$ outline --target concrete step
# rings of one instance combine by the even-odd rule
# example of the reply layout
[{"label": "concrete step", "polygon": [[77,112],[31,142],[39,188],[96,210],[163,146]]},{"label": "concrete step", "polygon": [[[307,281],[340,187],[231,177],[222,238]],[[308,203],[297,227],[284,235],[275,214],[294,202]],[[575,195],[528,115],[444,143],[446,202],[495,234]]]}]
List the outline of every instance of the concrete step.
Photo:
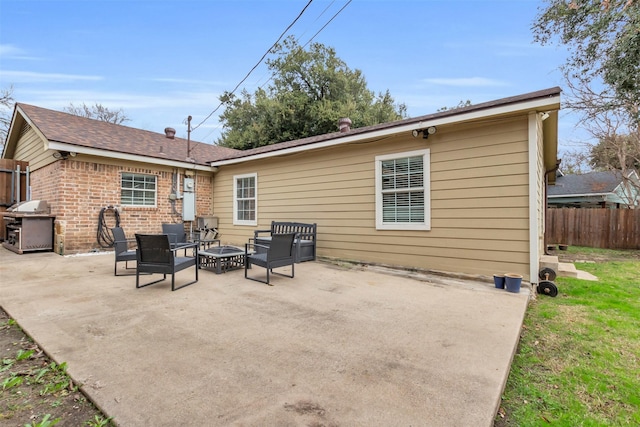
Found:
[{"label": "concrete step", "polygon": [[558,270],[556,270],[558,276],[563,277],[570,277],[577,278],[578,276],[578,271],[574,265],[575,264],[569,263],[559,263],[558,266]]},{"label": "concrete step", "polygon": [[545,268],[552,268],[556,273],[557,277],[567,277],[578,278],[583,280],[598,281],[597,277],[585,271],[577,270],[573,263],[565,263],[559,262],[557,256],[543,255],[540,260],[540,269]]},{"label": "concrete step", "polygon": [[559,264],[558,257],[556,256],[548,255],[544,255],[540,257],[539,266],[539,271],[543,269],[544,268],[549,268],[556,272],[557,275],[559,275]]}]

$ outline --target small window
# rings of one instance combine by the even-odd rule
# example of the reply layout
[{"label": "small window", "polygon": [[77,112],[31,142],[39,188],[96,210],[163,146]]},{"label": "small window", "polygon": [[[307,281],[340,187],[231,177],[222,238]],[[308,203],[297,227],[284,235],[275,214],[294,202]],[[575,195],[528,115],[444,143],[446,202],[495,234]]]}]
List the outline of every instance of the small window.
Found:
[{"label": "small window", "polygon": [[234,176],[234,225],[257,225],[257,174],[240,175]]},{"label": "small window", "polygon": [[375,173],[376,179],[376,228],[394,230],[430,230],[430,185],[429,181],[430,159],[430,153],[428,149],[376,157]]},{"label": "small window", "polygon": [[157,186],[156,181],[157,177],[154,175],[147,175],[128,173],[123,173],[121,177],[121,204],[129,206],[156,206],[156,192]]}]

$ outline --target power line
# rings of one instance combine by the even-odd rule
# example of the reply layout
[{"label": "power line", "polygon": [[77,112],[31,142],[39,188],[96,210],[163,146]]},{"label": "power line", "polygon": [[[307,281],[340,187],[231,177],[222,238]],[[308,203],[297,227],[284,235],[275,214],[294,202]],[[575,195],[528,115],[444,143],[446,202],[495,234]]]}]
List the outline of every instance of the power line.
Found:
[{"label": "power line", "polygon": [[[314,24],[319,21],[322,16],[332,7],[336,0],[332,0],[325,8],[315,19],[313,22],[313,24]],[[300,35],[297,40],[301,39],[307,32],[307,30],[304,30]]]},{"label": "power line", "polygon": [[[318,31],[311,37],[303,47],[304,48],[340,13],[344,10],[343,9],[353,0],[348,0],[348,2]],[[336,0],[332,0],[325,8],[317,17],[314,21],[314,23],[319,21],[322,16],[332,7]],[[257,80],[259,81],[266,77],[265,82],[259,85],[258,88],[261,89],[271,81],[272,81],[272,76],[266,75]],[[205,140],[220,127],[215,127],[202,139]],[[306,29],[295,41],[299,43],[300,39],[306,34]],[[216,110],[220,107],[221,106],[217,106]]]},{"label": "power line", "polygon": [[[264,76],[258,79],[256,83],[258,84],[263,78],[267,78],[265,82],[258,85],[258,88],[261,89],[272,80],[272,76],[268,75],[268,70]],[[323,15],[329,10],[336,0],[332,0],[325,8],[315,19],[313,22],[314,23],[318,22]],[[296,40],[298,44],[300,40],[307,32],[305,29]],[[319,30],[312,38],[318,35]],[[330,22],[335,16],[328,21]],[[310,42],[306,42],[305,46],[309,43]],[[342,11],[338,12],[339,13]]]},{"label": "power line", "polygon": [[350,4],[352,0],[348,0],[342,8],[332,16],[330,20],[313,35],[302,47],[303,48],[307,46],[314,38],[328,26],[345,8]]},{"label": "power line", "polygon": [[[311,43],[318,34],[324,30],[346,7],[350,4],[352,0],[348,0],[342,8],[337,12],[311,37],[305,44],[300,47],[303,49]],[[266,82],[259,86],[260,90],[261,89],[272,80],[271,76]],[[324,14],[327,10],[329,6],[330,6],[335,2],[333,2],[325,8],[318,18]],[[295,41],[299,43],[301,36]]]},{"label": "power line", "polygon": [[[281,34],[278,39],[263,55],[260,59],[246,75],[235,87],[231,92],[232,95],[239,87],[252,73],[262,62],[265,58],[270,52],[273,48],[283,37],[292,26],[299,20],[306,10],[309,7],[313,0],[309,0],[308,2],[299,14],[294,20]],[[196,130],[216,112],[224,103],[220,103],[209,115],[196,126],[191,130]]]}]

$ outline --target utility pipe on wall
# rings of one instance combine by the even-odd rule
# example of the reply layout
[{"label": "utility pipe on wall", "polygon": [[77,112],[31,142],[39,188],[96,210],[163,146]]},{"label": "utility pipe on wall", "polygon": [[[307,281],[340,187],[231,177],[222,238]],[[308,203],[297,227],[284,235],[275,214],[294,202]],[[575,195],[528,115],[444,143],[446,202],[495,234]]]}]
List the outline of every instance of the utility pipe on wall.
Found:
[{"label": "utility pipe on wall", "polygon": [[550,173],[555,173],[559,168],[562,159],[557,159],[555,167],[549,170],[545,171],[543,181],[545,208],[544,216],[545,220],[545,228],[543,236],[544,254],[549,255],[547,248],[547,235],[548,213],[548,177]]}]

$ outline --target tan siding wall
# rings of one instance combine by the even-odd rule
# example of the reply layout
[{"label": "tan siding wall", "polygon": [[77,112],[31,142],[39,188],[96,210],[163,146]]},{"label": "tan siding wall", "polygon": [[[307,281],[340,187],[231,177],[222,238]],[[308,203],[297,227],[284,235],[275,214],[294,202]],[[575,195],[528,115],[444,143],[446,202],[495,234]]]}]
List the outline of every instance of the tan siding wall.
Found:
[{"label": "tan siding wall", "polygon": [[[253,235],[253,229],[269,228],[271,220],[289,220],[318,223],[318,255],[329,257],[410,267],[490,275],[496,272],[514,272],[528,276],[529,253],[528,244],[528,121],[525,117],[488,124],[438,129],[438,133],[427,140],[404,135],[364,144],[358,144],[221,167],[214,180],[214,212],[220,219],[220,229],[224,243],[240,245]],[[431,148],[431,207],[432,227],[431,231],[376,231],[375,226],[374,159],[378,155],[426,148]],[[233,175],[258,172],[258,227],[232,226]]]},{"label": "tan siding wall", "polygon": [[31,171],[37,170],[55,162],[56,160],[52,155],[54,151],[50,150],[44,150],[44,142],[34,130],[29,127],[21,136],[16,146],[16,151],[14,157],[17,160],[29,161],[29,166]]}]

